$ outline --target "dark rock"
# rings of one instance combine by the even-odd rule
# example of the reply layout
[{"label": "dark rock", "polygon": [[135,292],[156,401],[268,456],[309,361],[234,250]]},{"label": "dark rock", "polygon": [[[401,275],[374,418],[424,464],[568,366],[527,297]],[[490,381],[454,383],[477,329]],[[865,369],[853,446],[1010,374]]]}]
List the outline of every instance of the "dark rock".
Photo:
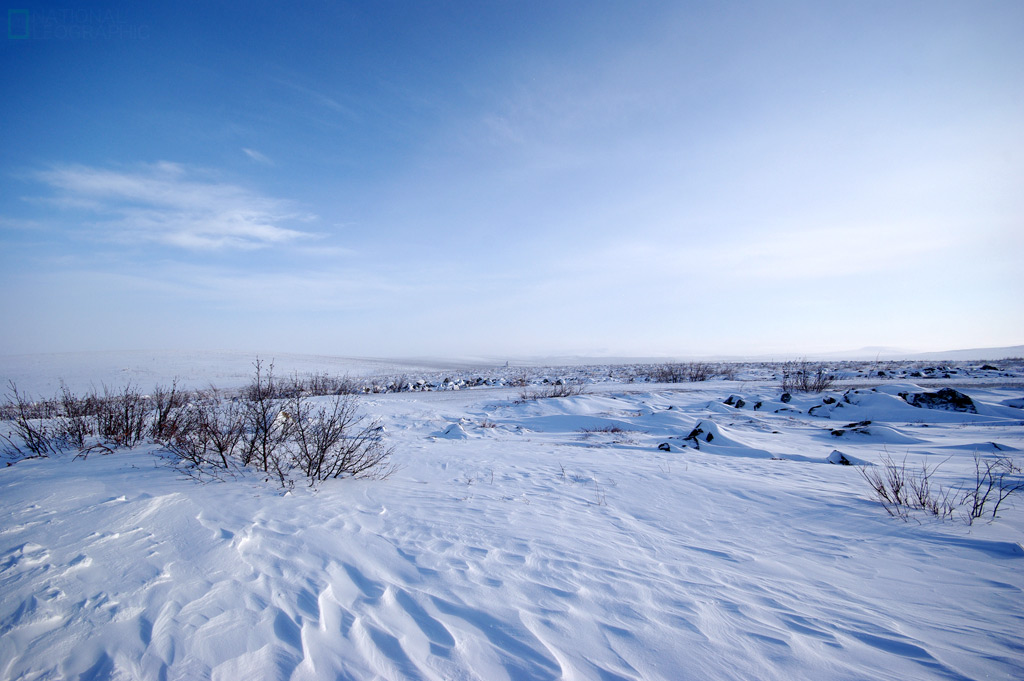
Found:
[{"label": "dark rock", "polygon": [[842,453],[837,450],[834,450],[826,460],[829,463],[839,465],[850,466],[854,463]]},{"label": "dark rock", "polygon": [[943,388],[936,392],[929,392],[910,394],[905,395],[904,399],[914,407],[970,413],[977,414],[977,409],[971,398],[951,388]]},{"label": "dark rock", "polygon": [[[696,444],[701,439],[709,443],[713,441],[714,437],[713,433],[706,431],[698,425],[683,439],[694,441]],[[706,434],[706,436],[702,438],[701,436]]]},{"label": "dark rock", "polygon": [[658,449],[662,451],[671,451],[671,447],[669,443],[665,442],[658,444]]},{"label": "dark rock", "polygon": [[824,398],[823,399],[823,403],[827,405],[830,405],[836,403],[836,399],[832,397],[828,396]]},{"label": "dark rock", "polygon": [[746,404],[744,400],[740,397],[736,395],[730,395],[724,402],[724,404],[734,406],[737,408],[742,408]]},{"label": "dark rock", "polygon": [[997,371],[998,369],[997,367],[987,364],[986,364],[982,366],[981,365],[980,370],[991,371]]},{"label": "dark rock", "polygon": [[788,392],[784,392],[781,396],[780,398],[781,402],[785,403],[789,403],[792,399],[792,395]]},{"label": "dark rock", "polygon": [[753,408],[754,410],[758,410],[762,407],[763,403],[761,401],[757,401],[759,402],[756,402]]},{"label": "dark rock", "polygon": [[846,424],[843,428],[833,429],[830,431],[833,437],[841,437],[848,432],[857,433],[864,435],[869,435],[870,431],[868,427],[872,422],[869,420]]}]

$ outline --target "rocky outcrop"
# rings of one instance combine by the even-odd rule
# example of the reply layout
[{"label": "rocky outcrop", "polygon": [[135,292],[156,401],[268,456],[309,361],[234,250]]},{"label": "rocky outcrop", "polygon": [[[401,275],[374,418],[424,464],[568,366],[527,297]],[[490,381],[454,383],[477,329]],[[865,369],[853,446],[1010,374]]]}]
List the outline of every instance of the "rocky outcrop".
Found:
[{"label": "rocky outcrop", "polygon": [[970,413],[977,413],[977,409],[970,397],[951,388],[944,388],[934,392],[910,393],[900,393],[907,403],[918,408],[923,408]]}]

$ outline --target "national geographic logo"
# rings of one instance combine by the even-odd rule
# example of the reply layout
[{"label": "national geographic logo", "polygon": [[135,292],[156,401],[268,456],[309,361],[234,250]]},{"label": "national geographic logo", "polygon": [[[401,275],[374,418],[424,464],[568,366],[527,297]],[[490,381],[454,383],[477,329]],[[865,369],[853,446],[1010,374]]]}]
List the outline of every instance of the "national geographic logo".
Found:
[{"label": "national geographic logo", "polygon": [[25,9],[9,9],[7,19],[7,38],[11,40],[144,40],[150,38],[150,26],[133,22],[124,10],[66,9],[50,9],[38,11],[32,11]]}]

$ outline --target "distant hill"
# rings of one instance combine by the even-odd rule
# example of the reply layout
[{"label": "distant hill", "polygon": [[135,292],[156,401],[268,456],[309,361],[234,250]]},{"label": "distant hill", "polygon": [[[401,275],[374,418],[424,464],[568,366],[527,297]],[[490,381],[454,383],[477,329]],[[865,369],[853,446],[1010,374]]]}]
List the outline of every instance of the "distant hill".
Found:
[{"label": "distant hill", "polygon": [[1013,346],[949,350],[945,351],[917,352],[884,347],[867,347],[856,350],[807,355],[809,359],[853,360],[884,360],[951,361],[996,360],[1014,357],[1024,357],[1024,345]]},{"label": "distant hill", "polygon": [[991,348],[982,348],[955,350],[940,352],[931,352],[912,355],[907,359],[934,360],[957,360],[961,361],[972,360],[995,360],[1016,357],[1024,357],[1024,345]]}]

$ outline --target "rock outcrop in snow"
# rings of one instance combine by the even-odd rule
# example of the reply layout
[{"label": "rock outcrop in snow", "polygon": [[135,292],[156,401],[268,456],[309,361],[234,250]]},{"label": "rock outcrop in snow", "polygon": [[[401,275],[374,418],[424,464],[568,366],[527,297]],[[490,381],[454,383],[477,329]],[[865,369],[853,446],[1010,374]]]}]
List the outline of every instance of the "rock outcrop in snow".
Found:
[{"label": "rock outcrop in snow", "polygon": [[916,407],[970,413],[977,413],[977,409],[970,397],[952,388],[944,388],[934,392],[926,392],[903,395],[908,404]]}]

